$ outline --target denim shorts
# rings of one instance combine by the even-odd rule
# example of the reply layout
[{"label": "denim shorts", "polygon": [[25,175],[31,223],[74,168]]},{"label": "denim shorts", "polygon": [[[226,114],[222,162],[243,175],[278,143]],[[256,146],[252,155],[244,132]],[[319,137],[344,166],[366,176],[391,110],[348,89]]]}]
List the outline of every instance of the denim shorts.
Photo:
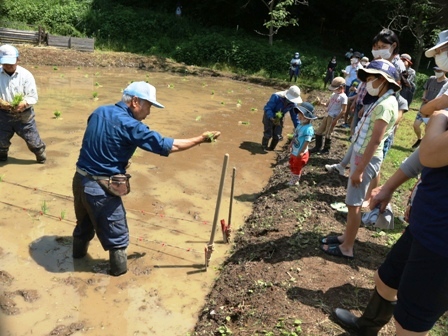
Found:
[{"label": "denim shorts", "polygon": [[382,265],[379,267],[378,272],[381,281],[391,288],[398,290],[398,300],[397,305],[394,311],[394,316],[397,322],[406,330],[417,332],[423,332],[431,329],[439,318],[448,310],[448,259],[428,250],[415,239],[410,231],[408,226],[404,233],[392,248]]}]

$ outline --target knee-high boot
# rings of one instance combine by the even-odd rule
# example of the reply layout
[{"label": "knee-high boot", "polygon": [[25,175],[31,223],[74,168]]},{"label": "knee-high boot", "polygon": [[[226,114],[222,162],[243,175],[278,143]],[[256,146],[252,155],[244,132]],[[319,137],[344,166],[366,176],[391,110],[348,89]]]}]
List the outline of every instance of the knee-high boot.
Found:
[{"label": "knee-high boot", "polygon": [[322,135],[315,135],[315,147],[308,151],[311,153],[316,153],[320,151],[322,147],[323,137]]},{"label": "knee-high boot", "polygon": [[87,254],[89,243],[89,241],[86,241],[76,237],[73,237],[72,256],[76,259],[82,258]]},{"label": "knee-high boot", "polygon": [[276,147],[279,141],[278,139],[272,138],[271,143],[268,149],[269,150],[271,151],[275,150]]},{"label": "knee-high boot", "polygon": [[331,141],[333,141],[329,138],[325,138],[325,142],[323,150],[320,151],[320,153],[324,154],[329,153],[331,146]]},{"label": "knee-high boot", "polygon": [[263,137],[262,140],[262,144],[261,142],[262,148],[263,150],[267,150],[269,141],[269,138],[267,138]]},{"label": "knee-high boot", "polygon": [[127,255],[126,248],[120,248],[118,249],[113,249],[109,251],[109,252],[110,274],[114,276],[118,276],[127,272]]},{"label": "knee-high boot", "polygon": [[336,322],[345,327],[348,327],[354,330],[358,331],[359,335],[364,336],[376,336],[382,327],[388,323],[392,317],[396,302],[397,301],[388,301],[381,297],[375,287],[375,290],[362,316],[358,318],[349,311],[344,309],[338,308],[334,311]]}]

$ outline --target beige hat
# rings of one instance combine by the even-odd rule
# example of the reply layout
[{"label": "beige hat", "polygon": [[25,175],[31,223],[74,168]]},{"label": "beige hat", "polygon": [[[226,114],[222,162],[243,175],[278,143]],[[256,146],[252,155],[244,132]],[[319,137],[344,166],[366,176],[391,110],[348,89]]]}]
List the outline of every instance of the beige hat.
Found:
[{"label": "beige hat", "polygon": [[369,58],[365,56],[361,58],[361,62],[366,61],[364,62],[369,62]]},{"label": "beige hat", "polygon": [[340,88],[341,86],[345,86],[346,84],[345,79],[341,77],[335,77],[332,81],[330,85],[328,87],[329,90],[333,91]]},{"label": "beige hat", "polygon": [[302,103],[302,100],[300,96],[301,92],[299,87],[294,85],[295,86],[291,86],[287,91],[284,91],[284,97],[293,103],[299,104]]}]

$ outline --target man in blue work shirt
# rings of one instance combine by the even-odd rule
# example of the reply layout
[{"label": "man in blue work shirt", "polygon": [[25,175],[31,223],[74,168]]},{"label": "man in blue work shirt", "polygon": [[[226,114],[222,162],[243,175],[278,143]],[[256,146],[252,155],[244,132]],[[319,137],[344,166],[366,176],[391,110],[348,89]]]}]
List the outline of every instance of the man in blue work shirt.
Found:
[{"label": "man in blue work shirt", "polygon": [[[282,140],[283,120],[285,114],[289,112],[293,123],[294,129],[296,128],[299,122],[297,114],[292,109],[302,102],[299,87],[294,85],[287,90],[273,93],[264,108],[263,122],[264,128],[262,143],[262,150],[274,150],[279,141]],[[269,146],[268,146],[270,138],[273,138]]]},{"label": "man in blue work shirt", "polygon": [[171,153],[186,150],[202,143],[211,141],[221,134],[217,131],[205,132],[201,135],[187,139],[176,139],[164,137],[141,122],[150,114],[151,107],[164,108],[156,99],[156,91],[155,87],[145,82],[132,82],[123,92],[122,101],[112,105],[101,106],[90,115],[76,166],[76,172],[73,179],[74,206],[77,223],[73,233],[73,258],[83,258],[87,253],[89,243],[96,233],[104,249],[109,252],[110,274],[116,276],[127,273],[127,258],[126,249],[129,244],[129,233],[124,206],[121,197],[130,192],[129,177],[126,173],[126,169],[137,147],[156,154],[167,156]]}]

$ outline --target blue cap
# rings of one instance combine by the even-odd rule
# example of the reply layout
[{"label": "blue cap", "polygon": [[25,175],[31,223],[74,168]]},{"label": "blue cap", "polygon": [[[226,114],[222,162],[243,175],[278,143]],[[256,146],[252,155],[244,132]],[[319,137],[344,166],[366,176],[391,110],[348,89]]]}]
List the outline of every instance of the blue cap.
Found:
[{"label": "blue cap", "polygon": [[157,103],[156,96],[156,91],[155,87],[146,82],[142,81],[138,82],[134,82],[129,85],[123,92],[123,94],[126,94],[130,96],[135,96],[141,99],[149,101],[153,105],[158,108],[164,108],[164,106],[158,102]]}]

